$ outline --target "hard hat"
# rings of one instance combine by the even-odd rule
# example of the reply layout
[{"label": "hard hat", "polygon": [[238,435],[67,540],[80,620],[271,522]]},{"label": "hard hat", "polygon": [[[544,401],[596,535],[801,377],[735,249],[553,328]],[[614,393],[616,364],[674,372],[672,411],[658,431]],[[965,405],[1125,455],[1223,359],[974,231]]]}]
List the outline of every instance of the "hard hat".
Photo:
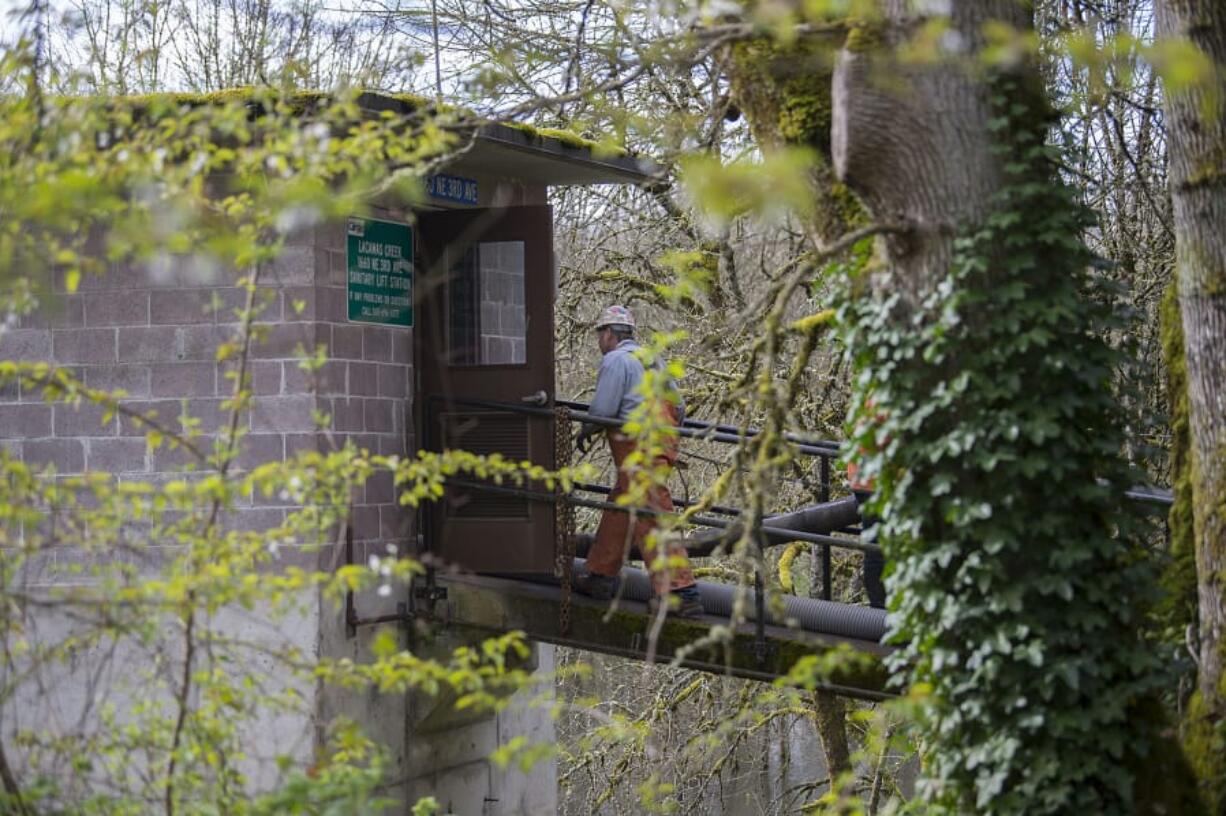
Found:
[{"label": "hard hat", "polygon": [[611,305],[604,310],[594,326],[597,331],[607,327],[615,325],[625,326],[631,329],[635,328],[635,322],[633,314],[627,307],[619,305]]}]

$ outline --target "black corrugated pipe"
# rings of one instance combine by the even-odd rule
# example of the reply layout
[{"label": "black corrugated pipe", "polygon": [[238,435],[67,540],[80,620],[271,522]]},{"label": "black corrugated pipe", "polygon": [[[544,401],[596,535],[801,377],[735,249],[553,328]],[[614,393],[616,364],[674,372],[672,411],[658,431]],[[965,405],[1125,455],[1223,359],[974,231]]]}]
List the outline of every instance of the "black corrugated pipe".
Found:
[{"label": "black corrugated pipe", "polygon": [[[805,631],[879,643],[885,631],[885,611],[865,606],[858,606],[822,600],[785,595],[782,616],[767,611],[768,623],[785,626],[792,620]],[[738,587],[730,585],[699,581],[698,586],[706,614],[730,619]],[[650,578],[644,569],[622,568],[620,598],[646,603],[653,593]],[[748,592],[745,605],[745,614],[750,621],[754,619],[755,597],[752,590],[742,590]],[[586,572],[586,561],[577,557],[574,562],[575,574]]]},{"label": "black corrugated pipe", "polygon": [[[825,535],[860,523],[860,516],[854,495],[838,500],[817,504],[792,512],[768,517],[763,520],[763,532],[769,544],[782,544],[792,540],[783,530]],[[726,529],[706,531],[688,537],[685,541],[687,551],[694,555],[707,555],[721,545],[731,545],[742,536],[742,527],[738,524]]]},{"label": "black corrugated pipe", "polygon": [[[792,539],[777,530],[789,530],[806,533],[827,534],[856,524],[861,520],[854,496],[849,496],[838,500],[814,505],[794,512],[767,517],[764,522],[767,527],[764,532],[770,544],[786,543]],[[707,556],[722,544],[729,545],[740,538],[742,528],[738,525],[727,529],[709,530],[689,536],[683,540],[688,553],[697,556]],[[576,556],[585,557],[594,541],[594,536],[590,534],[576,534],[574,538]],[[630,557],[638,560],[642,558],[636,547],[632,547]]]},{"label": "black corrugated pipe", "polygon": [[793,512],[767,517],[763,523],[772,528],[780,528],[804,532],[827,534],[840,529],[860,523],[860,514],[854,495],[837,500],[813,505]]}]

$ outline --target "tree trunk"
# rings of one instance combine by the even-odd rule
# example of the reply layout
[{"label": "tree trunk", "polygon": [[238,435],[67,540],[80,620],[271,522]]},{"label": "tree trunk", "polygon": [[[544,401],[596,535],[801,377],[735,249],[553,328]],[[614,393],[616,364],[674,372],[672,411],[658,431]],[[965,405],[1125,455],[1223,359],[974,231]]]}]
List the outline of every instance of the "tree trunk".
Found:
[{"label": "tree trunk", "polygon": [[[1162,575],[1163,599],[1155,611],[1161,629],[1185,638],[1190,626],[1194,632],[1198,618],[1196,556],[1190,459],[1191,452],[1190,421],[1184,335],[1178,301],[1177,280],[1172,280],[1160,304],[1160,324],[1167,397],[1167,409],[1171,434],[1170,451],[1170,465],[1173,502],[1167,518],[1170,560]],[[1191,691],[1180,688],[1179,707],[1183,708]]]},{"label": "tree trunk", "polygon": [[[956,229],[983,221],[1002,176],[989,142],[989,104],[985,84],[969,66],[949,61],[908,63],[898,57],[923,19],[902,8],[912,4],[885,2],[885,23],[870,33],[851,38],[837,58],[833,78],[833,115],[831,149],[835,171],[878,219],[908,222],[916,227],[910,233],[884,238],[890,287],[913,299],[949,271]],[[979,0],[950,3],[948,39],[959,42],[964,53],[973,61],[983,46],[983,26],[997,20],[1022,31],[1030,27],[1025,5],[1014,0]]]},{"label": "tree trunk", "polygon": [[1226,355],[1226,166],[1226,6],[1218,0],[1167,0],[1160,4],[1160,25],[1162,33],[1189,41],[1213,64],[1209,78],[1190,87],[1168,87],[1166,102],[1169,134],[1170,178],[1177,249],[1178,294],[1184,332],[1191,428],[1193,511],[1199,606],[1199,649],[1198,686],[1187,724],[1189,754],[1214,813],[1226,813],[1226,631]]},{"label": "tree trunk", "polygon": [[[1131,475],[1120,456],[1123,422],[1109,376],[1116,359],[1101,335],[1111,316],[1087,291],[1086,215],[1058,176],[1056,158],[1044,145],[1053,118],[1037,69],[1020,47],[1013,62],[1001,58],[1008,48],[993,47],[989,65],[985,32],[1010,28],[1020,42],[1032,31],[1028,4],[1010,0],[954,0],[939,4],[882,0],[882,19],[840,51],[834,70],[832,152],[835,170],[877,219],[908,223],[908,232],[879,239],[881,263],[869,295],[850,305],[844,336],[859,371],[857,420],[852,439],[866,472],[877,477],[879,535],[892,566],[891,634],[903,643],[890,665],[928,695],[917,726],[927,748],[924,795],[953,811],[1028,814],[1083,812],[1197,812],[1179,797],[1177,752],[1163,751],[1153,651],[1139,634],[1138,618],[1153,576],[1138,544],[1143,535],[1122,495]],[[912,8],[946,11],[938,44],[924,38],[934,28]]]},{"label": "tree trunk", "polygon": [[846,716],[845,705],[841,698],[833,692],[818,689],[813,695],[813,705],[816,716],[816,728],[821,742],[828,776],[830,781],[830,790],[838,790],[836,782],[839,776],[852,770],[846,727]]}]

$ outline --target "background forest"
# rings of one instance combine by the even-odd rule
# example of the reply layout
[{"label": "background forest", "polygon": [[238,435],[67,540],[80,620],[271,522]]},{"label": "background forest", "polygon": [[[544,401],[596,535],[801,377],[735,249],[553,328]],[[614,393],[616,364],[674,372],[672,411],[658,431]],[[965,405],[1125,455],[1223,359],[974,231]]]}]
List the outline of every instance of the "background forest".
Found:
[{"label": "background forest", "polygon": [[[1171,91],[1223,137],[1224,53],[1161,39],[1159,11],[1150,0],[1036,0],[1030,10],[1017,3],[621,3],[604,0],[406,0],[330,3],[275,0],[44,0],[6,13],[3,94],[112,97],[257,86],[283,91],[365,89],[444,100],[465,114],[443,129],[509,119],[575,133],[602,149],[649,155],[662,169],[647,186],[564,188],[553,193],[559,278],[556,345],[558,395],[585,401],[591,394],[598,357],[590,326],[603,305],[629,304],[661,353],[685,366],[681,385],[691,417],[852,442],[844,451],[881,448],[866,464],[880,479],[881,535],[893,560],[891,630],[907,647],[892,667],[911,694],[882,706],[821,691],[819,673],[779,687],[559,649],[558,796],[564,813],[997,812],[1226,812],[1222,683],[1205,685],[1206,666],[1221,672],[1220,620],[1207,630],[1205,607],[1220,602],[1221,560],[1198,562],[1193,553],[1222,547],[1221,512],[1193,510],[1211,504],[1220,462],[1190,474],[1189,401],[1176,283],[1180,233],[1171,191]],[[755,446],[687,445],[673,495],[745,506],[755,518],[812,504],[820,481],[813,462],[763,440]],[[994,202],[974,219],[956,205],[919,201],[958,189],[933,182],[931,153],[955,149],[920,132],[940,101],[972,97],[989,138],[967,153],[970,193]],[[757,549],[742,544],[697,563],[702,578],[741,585],[754,565],[765,567],[773,590],[819,595],[820,553],[802,542]],[[945,72],[960,78],[866,125],[835,107]],[[864,602],[858,554],[837,551],[831,568],[835,600]],[[1121,499],[1123,488],[1145,483],[1177,490],[1169,521]],[[1183,13],[1223,37],[1223,12],[1210,1],[1169,3],[1166,32]],[[1053,599],[1052,619],[1020,614],[1023,594]],[[1225,153],[1209,152],[1208,174],[1220,190]],[[836,74],[864,93],[831,93]],[[611,482],[608,460],[598,452],[590,461]],[[889,414],[884,430],[864,429],[877,413]],[[579,512],[578,527],[594,528],[595,513]],[[913,237],[917,220],[941,238]],[[992,491],[1018,484],[1015,502]],[[967,461],[993,475],[975,480]],[[980,561],[979,543],[1000,543]],[[967,115],[959,101],[942,115]]]}]

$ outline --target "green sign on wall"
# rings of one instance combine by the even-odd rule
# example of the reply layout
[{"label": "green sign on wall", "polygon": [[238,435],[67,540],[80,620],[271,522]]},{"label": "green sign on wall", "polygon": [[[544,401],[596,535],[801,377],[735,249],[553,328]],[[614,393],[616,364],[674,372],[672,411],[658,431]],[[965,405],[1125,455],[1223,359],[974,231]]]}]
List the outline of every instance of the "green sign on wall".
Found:
[{"label": "green sign on wall", "polygon": [[349,321],[408,327],[413,326],[413,236],[411,228],[405,224],[364,218],[350,217],[347,229],[347,296]]}]

